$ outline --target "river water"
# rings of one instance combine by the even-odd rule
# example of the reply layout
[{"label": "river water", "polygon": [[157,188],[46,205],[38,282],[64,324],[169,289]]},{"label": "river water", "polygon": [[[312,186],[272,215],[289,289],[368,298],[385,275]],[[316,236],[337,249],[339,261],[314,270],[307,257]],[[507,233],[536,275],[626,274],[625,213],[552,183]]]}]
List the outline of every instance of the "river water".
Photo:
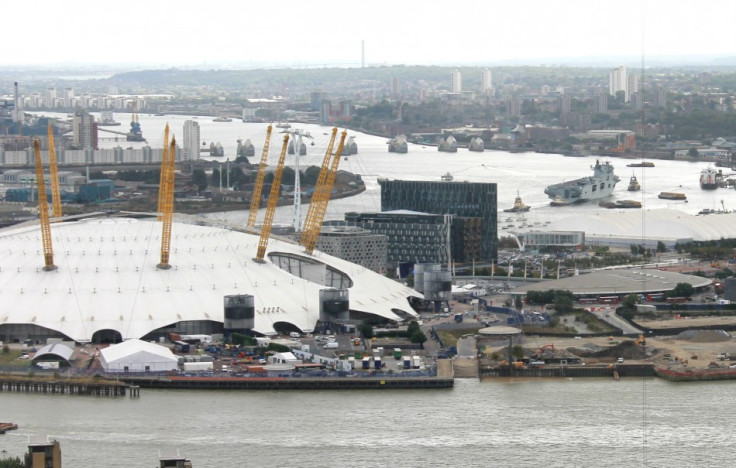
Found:
[{"label": "river water", "polygon": [[55,395],[1,394],[0,419],[19,423],[20,429],[0,437],[0,447],[11,455],[24,453],[28,434],[46,434],[60,440],[65,467],[156,467],[159,450],[177,450],[198,468],[282,466],[319,467],[518,466],[522,467],[621,466],[731,466],[736,423],[730,410],[736,398],[731,382],[676,384],[652,378],[618,380],[591,378],[587,379],[547,379],[478,381],[474,379],[456,380],[456,387],[450,390],[364,391],[219,391],[215,392],[143,390],[139,399]]},{"label": "river water", "polygon": [[[340,161],[340,169],[361,175],[366,184],[366,191],[359,195],[330,202],[325,216],[326,220],[343,219],[346,211],[380,211],[380,189],[376,178],[416,180],[438,180],[449,171],[456,181],[491,182],[498,184],[498,211],[512,207],[517,192],[532,209],[523,215],[528,224],[541,223],[587,214],[611,211],[599,207],[596,201],[565,207],[551,207],[543,189],[548,185],[591,175],[597,157],[566,157],[561,155],[530,153],[512,153],[501,151],[470,152],[462,148],[456,153],[440,153],[437,148],[410,144],[408,154],[388,153],[385,138],[350,131],[347,135],[354,135],[360,152]],[[645,210],[669,208],[693,215],[704,209],[736,209],[736,191],[727,189],[708,191],[700,189],[698,180],[701,171],[709,163],[654,160],[655,168],[631,168],[626,165],[638,161],[612,158],[611,162],[621,180],[617,185],[611,200],[633,199],[642,202]],[[226,159],[234,160],[238,140],[252,139],[257,155],[250,158],[251,163],[258,164],[265,139],[267,124],[245,123],[236,119],[231,122],[214,122],[212,117],[197,117],[202,138],[208,148],[211,142],[220,142],[225,150],[225,157],[217,158],[202,157],[225,163]],[[181,140],[184,122],[193,116],[157,116],[141,113],[139,120],[148,145],[162,147],[165,124],[169,123],[172,134]],[[332,128],[311,124],[293,124],[292,128],[309,132],[313,137],[306,156],[300,158],[300,166],[321,165]],[[245,224],[248,216],[246,206],[244,211],[213,213],[207,216],[226,222]],[[274,128],[270,148],[269,165],[277,162],[283,136],[278,128]],[[294,216],[294,207],[285,206],[277,208],[274,220],[276,224],[290,224]],[[661,200],[656,196],[662,191],[681,192],[687,194],[688,202]],[[118,127],[106,127],[116,131],[127,131],[131,114],[115,114],[115,118],[123,124]],[[633,173],[643,186],[641,192],[627,192],[628,180]],[[144,143],[101,141],[100,147],[129,146],[142,146]],[[286,164],[293,167],[296,157],[287,155]],[[100,132],[101,138],[114,135]],[[64,117],[65,114],[45,114]],[[302,220],[307,211],[302,209]]]}]

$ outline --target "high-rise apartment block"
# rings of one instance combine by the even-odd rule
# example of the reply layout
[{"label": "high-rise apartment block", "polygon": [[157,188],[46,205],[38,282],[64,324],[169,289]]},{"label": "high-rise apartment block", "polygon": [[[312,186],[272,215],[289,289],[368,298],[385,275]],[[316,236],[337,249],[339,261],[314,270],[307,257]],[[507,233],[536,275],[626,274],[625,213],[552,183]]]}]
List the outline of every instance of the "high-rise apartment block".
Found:
[{"label": "high-rise apartment block", "polygon": [[183,160],[194,161],[198,160],[201,141],[200,138],[200,128],[198,122],[192,120],[188,120],[184,122],[183,133],[183,152],[182,156]]},{"label": "high-rise apartment block", "polygon": [[625,67],[621,66],[612,71],[609,76],[609,94],[615,97],[618,92],[624,91],[625,95],[625,102],[629,102],[629,97],[627,89],[628,80],[627,79],[627,71]]},{"label": "high-rise apartment block", "polygon": [[493,92],[492,72],[486,69],[482,71],[481,82],[481,94],[492,94]]},{"label": "high-rise apartment block", "polygon": [[462,92],[462,79],[461,72],[458,70],[454,70],[451,75],[451,81],[452,79],[451,86],[452,86],[451,91],[454,93],[458,93]]},{"label": "high-rise apartment block", "polygon": [[88,148],[97,149],[98,145],[98,131],[97,124],[94,117],[85,110],[76,111],[73,118],[73,131],[72,146],[77,149],[86,149]]}]

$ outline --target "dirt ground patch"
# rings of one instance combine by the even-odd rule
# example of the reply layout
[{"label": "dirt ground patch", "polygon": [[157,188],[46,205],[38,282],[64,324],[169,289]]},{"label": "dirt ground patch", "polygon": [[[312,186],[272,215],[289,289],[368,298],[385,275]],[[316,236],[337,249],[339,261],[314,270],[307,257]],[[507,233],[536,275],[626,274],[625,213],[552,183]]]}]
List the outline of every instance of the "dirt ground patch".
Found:
[{"label": "dirt ground patch", "polygon": [[453,361],[454,376],[457,378],[467,378],[478,377],[478,363],[477,359],[469,358],[455,358]]}]

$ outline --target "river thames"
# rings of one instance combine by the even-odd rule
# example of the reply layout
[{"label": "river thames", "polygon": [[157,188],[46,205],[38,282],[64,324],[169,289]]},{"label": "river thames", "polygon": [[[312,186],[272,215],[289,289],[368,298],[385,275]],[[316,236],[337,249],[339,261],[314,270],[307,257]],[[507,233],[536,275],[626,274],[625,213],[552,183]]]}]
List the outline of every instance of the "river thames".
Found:
[{"label": "river thames", "polygon": [[[453,390],[402,391],[212,392],[143,390],[140,398],[101,398],[61,395],[0,394],[0,421],[16,422],[21,428],[0,437],[0,449],[15,457],[24,453],[28,434],[48,435],[61,441],[64,467],[151,467],[157,464],[159,450],[179,450],[197,468],[231,466],[369,467],[464,466],[728,466],[733,462],[732,435],[736,430],[736,422],[729,412],[735,397],[732,382],[674,384],[656,379],[624,379],[620,381],[591,379],[490,380],[457,380]],[[601,211],[595,202],[560,209],[551,207],[543,189],[550,184],[590,175],[594,157],[573,158],[555,155],[495,151],[440,153],[435,148],[411,145],[407,155],[387,153],[385,138],[355,133],[360,153],[343,159],[339,168],[362,175],[367,191],[357,196],[330,202],[327,219],[341,219],[346,211],[380,211],[379,177],[438,181],[443,173],[451,172],[457,181],[497,182],[499,210],[512,204],[517,191],[532,209],[527,215],[530,221],[543,222],[569,215]],[[643,200],[646,209],[671,208],[693,215],[703,208],[736,207],[736,190],[701,191],[697,179],[705,163],[655,160],[656,168],[626,168],[627,160],[612,160],[620,179],[613,198]],[[221,142],[228,156],[233,160],[237,139],[251,139],[260,155],[267,125],[232,122],[217,123],[200,116],[202,140]],[[168,122],[177,137],[187,117],[140,115],[144,134],[152,147],[161,147],[164,125]],[[300,165],[321,165],[330,127],[303,125],[315,137]],[[667,202],[656,197],[661,190],[687,192],[689,204]],[[245,223],[246,212],[212,213],[209,217],[231,223]],[[644,189],[634,196],[625,191],[629,174],[636,173]],[[292,207],[279,207],[275,221],[289,224],[293,215]],[[277,132],[272,140],[271,164],[278,154],[280,136]],[[118,114],[122,129],[127,130],[127,114]],[[131,144],[107,142],[107,146]],[[293,166],[293,155],[286,162]]]},{"label": "river thames", "polygon": [[290,391],[270,392],[142,390],[140,399],[55,395],[1,394],[0,419],[17,423],[21,427],[0,437],[0,447],[13,456],[24,453],[28,434],[46,434],[61,441],[64,467],[156,467],[159,450],[177,450],[198,468],[280,466],[323,467],[518,466],[528,467],[615,466],[730,466],[733,461],[733,436],[736,424],[730,409],[735,399],[732,382],[672,383],[656,379],[624,379],[620,381],[593,378],[479,381],[459,378],[454,389],[418,391]]}]

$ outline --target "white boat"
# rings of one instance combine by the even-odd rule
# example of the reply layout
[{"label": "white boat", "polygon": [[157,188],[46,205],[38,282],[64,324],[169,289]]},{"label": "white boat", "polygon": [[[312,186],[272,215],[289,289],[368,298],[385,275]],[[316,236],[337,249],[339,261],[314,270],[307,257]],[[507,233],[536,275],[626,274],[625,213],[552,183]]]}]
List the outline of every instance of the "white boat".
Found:
[{"label": "white boat", "polygon": [[595,164],[592,168],[594,172],[592,176],[577,179],[548,186],[545,191],[549,198],[553,200],[552,206],[561,206],[560,201],[568,203],[566,204],[577,203],[607,197],[613,193],[616,184],[620,181],[619,177],[614,174],[614,169],[610,162],[601,163],[597,159]]},{"label": "white boat", "polygon": [[723,185],[723,175],[721,170],[715,170],[711,165],[702,170],[700,176],[699,181],[701,189],[708,190],[714,190]]}]

